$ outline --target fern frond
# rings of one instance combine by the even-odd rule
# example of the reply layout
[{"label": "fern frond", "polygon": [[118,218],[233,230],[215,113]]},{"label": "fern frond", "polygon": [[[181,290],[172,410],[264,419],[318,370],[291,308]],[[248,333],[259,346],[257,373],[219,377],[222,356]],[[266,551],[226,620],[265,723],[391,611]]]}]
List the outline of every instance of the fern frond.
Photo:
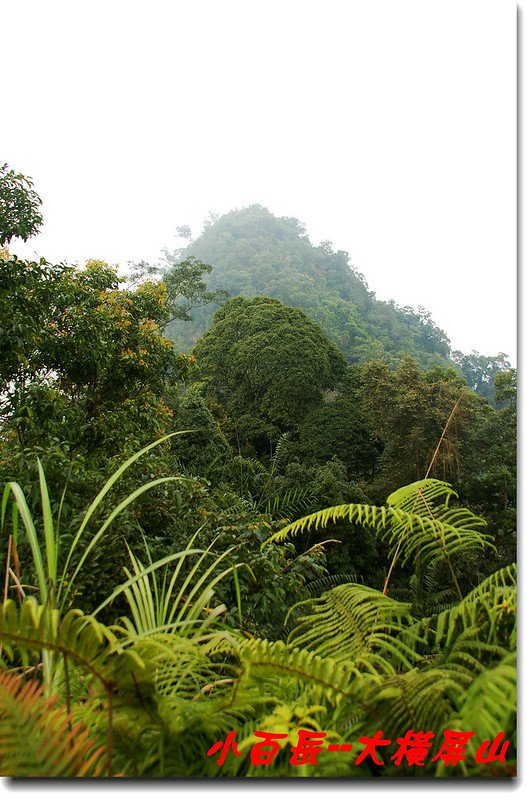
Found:
[{"label": "fern frond", "polygon": [[[429,479],[405,487],[390,495],[389,505],[380,507],[364,504],[351,503],[327,508],[297,520],[274,534],[262,544],[262,548],[274,541],[279,541],[307,530],[325,528],[330,523],[342,520],[354,525],[370,528],[390,547],[389,557],[400,554],[402,566],[418,554],[423,564],[442,556],[449,556],[461,549],[470,548],[484,549],[491,545],[491,537],[478,529],[486,525],[485,521],[466,508],[450,508],[447,501],[455,494],[449,485],[441,481]],[[445,502],[437,506],[439,498],[445,498]],[[421,513],[407,510],[414,507]]]},{"label": "fern frond", "polygon": [[153,677],[153,690],[158,697],[173,697],[177,696],[181,699],[195,699],[213,695],[216,689],[225,690],[233,681],[237,668],[236,664],[225,662],[216,663],[210,659],[210,641],[203,648],[194,640],[171,633],[172,634],[158,634],[139,638],[134,646],[134,650],[144,663],[148,665],[148,672]]},{"label": "fern frond", "polygon": [[368,681],[380,681],[375,674],[365,675],[351,662],[337,662],[331,658],[323,658],[312,651],[291,646],[281,641],[271,642],[255,639],[240,645],[239,655],[245,681],[249,675],[251,679],[264,684],[268,680],[273,681],[273,673],[281,673],[303,685],[309,685],[313,691],[318,688],[320,694],[313,697],[323,696],[332,703],[337,704],[343,699],[357,699],[359,692]]},{"label": "fern frond", "polygon": [[472,680],[498,659],[507,654],[507,650],[494,642],[487,642],[481,636],[482,631],[480,626],[472,626],[461,630],[453,640],[439,652],[435,659],[435,664],[454,671],[465,674]]},{"label": "fern frond", "polygon": [[105,747],[97,747],[87,730],[80,724],[72,725],[72,720],[65,707],[52,700],[44,700],[42,687],[35,681],[24,682],[20,676],[0,674],[0,774],[17,777],[93,777],[102,776],[108,762]]},{"label": "fern frond", "polygon": [[44,651],[69,659],[80,668],[99,680],[106,689],[112,689],[130,671],[144,669],[144,664],[132,648],[123,650],[113,630],[79,611],[71,610],[60,620],[59,610],[39,605],[35,598],[27,597],[20,607],[12,600],[6,600],[0,608],[0,640],[3,644],[2,663],[13,660],[15,649],[23,666],[27,666]]},{"label": "fern frond", "polygon": [[352,583],[357,584],[362,584],[363,580],[362,576],[360,575],[349,573],[336,573],[327,575],[309,583],[305,587],[311,597],[317,597],[321,594],[342,584],[348,584]]},{"label": "fern frond", "polygon": [[425,731],[430,730],[437,732],[444,730],[446,722],[450,719],[457,703],[470,683],[470,679],[465,675],[446,669],[430,668],[422,670],[415,669],[386,679],[381,687],[371,693],[367,699],[372,708],[376,726],[394,740],[408,729]]},{"label": "fern frond", "polygon": [[444,481],[434,479],[426,478],[405,486],[401,487],[389,495],[387,499],[387,505],[404,511],[422,516],[426,516],[430,509],[441,499],[443,504],[448,506],[450,499],[459,497],[451,485]]},{"label": "fern frond", "polygon": [[427,636],[436,650],[449,648],[461,632],[471,628],[478,631],[477,638],[483,642],[498,644],[510,651],[516,648],[516,619],[517,591],[515,585],[509,585],[505,582],[514,573],[509,567],[485,580],[454,607],[418,622],[410,631],[421,636]]},{"label": "fern frond", "polygon": [[463,701],[458,711],[449,723],[452,729],[477,731],[479,740],[488,739],[492,741],[498,732],[502,731],[506,733],[507,738],[514,736],[516,728],[516,683],[517,675],[515,654],[511,653],[504,656],[497,664],[478,675],[467,690],[463,697]]},{"label": "fern frond", "polygon": [[516,588],[517,584],[517,566],[515,562],[498,570],[490,575],[486,578],[468,594],[467,594],[462,603],[470,604],[474,600],[480,597],[487,595],[495,589],[499,590],[507,587]]},{"label": "fern frond", "polygon": [[274,453],[271,459],[270,465],[272,473],[281,469],[282,469],[287,459],[288,454],[287,451],[287,447],[291,439],[291,433],[288,431],[281,434],[277,442]]},{"label": "fern frond", "polygon": [[374,589],[357,584],[343,584],[324,593],[320,598],[297,604],[294,608],[307,604],[310,612],[300,617],[299,623],[289,636],[288,642],[294,646],[307,648],[322,657],[330,656],[337,662],[345,661],[354,663],[358,668],[393,675],[400,667],[411,668],[419,658],[413,646],[397,638],[398,634],[414,622],[410,612],[410,604],[397,601]]},{"label": "fern frond", "polygon": [[286,490],[283,494],[274,496],[266,501],[264,513],[270,516],[277,517],[286,517],[291,518],[307,508],[313,497],[313,492],[308,488],[298,487]]},{"label": "fern frond", "polygon": [[273,542],[284,540],[288,537],[314,529],[326,528],[330,523],[343,520],[355,525],[360,525],[371,528],[379,532],[387,526],[392,516],[389,509],[365,504],[343,504],[338,506],[330,507],[301,518],[275,533],[262,544],[262,549]]}]

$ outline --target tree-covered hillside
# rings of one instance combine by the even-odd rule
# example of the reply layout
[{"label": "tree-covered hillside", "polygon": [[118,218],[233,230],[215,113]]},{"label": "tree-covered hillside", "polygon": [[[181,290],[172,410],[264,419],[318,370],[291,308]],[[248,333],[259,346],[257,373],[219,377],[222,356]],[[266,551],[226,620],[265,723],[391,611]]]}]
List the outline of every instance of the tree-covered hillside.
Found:
[{"label": "tree-covered hillside", "polygon": [[[303,310],[322,327],[351,363],[365,361],[385,354],[393,361],[405,353],[413,355],[424,368],[449,361],[450,347],[446,334],[437,327],[423,308],[418,311],[376,299],[362,275],[350,265],[348,254],[343,251],[335,252],[328,241],[315,247],[310,241],[302,224],[294,218],[278,218],[261,206],[255,205],[226,214],[206,224],[203,233],[186,248],[166,255],[169,262],[174,264],[191,255],[213,267],[209,282],[210,288],[223,288],[233,296],[269,296]],[[180,347],[183,342],[189,349],[210,325],[215,306],[207,306],[194,311],[194,322],[187,326],[176,321],[168,331]],[[183,235],[188,235],[188,229],[179,229]]]}]

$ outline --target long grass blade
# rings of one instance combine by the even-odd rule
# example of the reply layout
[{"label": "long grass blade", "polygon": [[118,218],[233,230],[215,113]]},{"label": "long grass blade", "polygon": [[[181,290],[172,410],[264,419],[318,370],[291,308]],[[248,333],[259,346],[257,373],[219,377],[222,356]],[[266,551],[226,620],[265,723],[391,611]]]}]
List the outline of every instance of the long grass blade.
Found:
[{"label": "long grass blade", "polygon": [[137,452],[124,462],[112,475],[107,481],[90,506],[82,522],[72,543],[66,559],[64,570],[64,575],[66,575],[72,557],[87,525],[92,516],[106,495],[127,469],[143,455],[155,447],[175,436],[193,432],[192,430],[185,430],[171,433],[148,445]]},{"label": "long grass blade", "polygon": [[233,572],[238,610],[240,625],[241,627],[243,624],[243,620],[241,604],[241,594],[238,573],[237,565],[233,565]]},{"label": "long grass blade", "polygon": [[[76,578],[83,566],[89,554],[99,541],[109,526],[118,515],[139,496],[150,489],[158,485],[169,482],[179,480],[175,475],[163,478],[157,479],[141,486],[125,498],[111,513],[104,523],[94,535],[85,549],[73,573],[72,577],[67,586],[59,606],[63,609],[67,598]],[[65,581],[67,562],[64,568],[60,589],[65,585]]]},{"label": "long grass blade", "polygon": [[115,589],[97,608],[92,615],[94,617],[101,611],[115,600],[115,598],[125,591],[131,585],[141,579],[144,575],[149,574],[155,570],[179,558],[194,554],[202,554],[204,551],[200,549],[193,549],[191,550],[184,550],[167,556],[142,569],[141,572],[133,576],[120,586]]},{"label": "long grass blade", "polygon": [[[170,602],[176,581],[179,575],[185,559],[181,559],[177,564],[163,598],[163,601],[161,617],[162,623],[166,620],[169,612]],[[191,538],[187,545],[186,550],[190,550],[196,538],[204,526],[201,526]]]},{"label": "long grass blade", "polygon": [[41,549],[36,530],[23,490],[17,482],[11,482],[6,485],[3,497],[2,510],[4,515],[8,495],[10,491],[13,493],[18,508],[27,534],[34,562],[41,599],[41,603],[45,604],[48,596],[48,585],[45,572]]},{"label": "long grass blade", "polygon": [[57,555],[56,544],[53,520],[47,484],[43,468],[40,459],[37,459],[43,519],[44,529],[44,535],[46,558],[49,578],[53,587],[56,585],[57,571]]}]

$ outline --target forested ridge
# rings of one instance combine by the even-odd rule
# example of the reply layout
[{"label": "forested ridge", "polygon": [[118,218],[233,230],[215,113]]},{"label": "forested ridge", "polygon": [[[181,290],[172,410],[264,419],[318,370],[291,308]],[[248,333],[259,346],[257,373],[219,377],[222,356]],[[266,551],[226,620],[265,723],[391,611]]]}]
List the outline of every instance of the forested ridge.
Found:
[{"label": "forested ridge", "polygon": [[[194,241],[189,226],[177,228],[181,240],[190,240],[186,246],[173,251],[165,250],[163,262],[168,266],[190,257],[212,266],[208,283],[211,289],[224,290],[232,296],[269,296],[301,309],[318,322],[330,339],[335,342],[348,361],[354,363],[383,358],[393,366],[407,354],[413,355],[422,367],[455,365],[471,387],[492,401],[492,382],[496,372],[511,369],[506,354],[485,355],[452,351],[447,334],[437,326],[426,308],[399,307],[395,302],[378,299],[368,287],[365,277],[353,266],[347,253],[335,250],[329,241],[313,246],[302,223],[296,219],[275,216],[262,206],[255,205],[220,216],[211,215],[206,221],[203,231]],[[167,329],[180,346],[190,349],[211,323],[215,305],[211,303],[195,310],[190,324],[175,323]]]},{"label": "forested ridge", "polygon": [[[124,279],[112,265],[92,259],[83,267],[20,259],[8,252],[11,240],[33,236],[41,227],[40,199],[29,179],[5,166],[0,171],[0,438],[2,606],[0,613],[0,772],[10,775],[241,776],[509,776],[515,774],[516,524],[516,374],[504,356],[455,353],[428,313],[377,300],[346,255],[327,243],[313,247],[300,223],[254,206],[209,221],[200,237],[156,264],[137,263]],[[398,740],[410,731],[428,738],[428,754],[419,761],[398,758]],[[442,753],[444,731],[472,731],[462,758],[449,760]],[[381,759],[356,757],[376,731],[384,732]],[[269,762],[255,757],[263,730],[277,746]],[[299,733],[322,744],[313,758],[297,752]],[[502,757],[488,758],[488,746],[501,731],[509,744]],[[328,751],[326,743],[354,748]]]},{"label": "forested ridge", "polygon": [[[450,356],[447,336],[435,326],[423,309],[419,312],[377,300],[362,275],[350,265],[348,254],[342,251],[335,252],[329,241],[313,247],[301,222],[291,218],[277,218],[262,206],[251,206],[208,221],[200,236],[183,249],[165,255],[169,263],[191,256],[213,266],[209,282],[211,288],[223,288],[233,296],[269,296],[302,310],[315,319],[351,362],[360,361],[383,354],[394,357],[406,352],[416,355],[425,366],[433,362],[442,363]],[[205,308],[194,314],[194,323],[186,327],[174,326],[174,336],[180,334],[187,343],[199,337],[209,325],[213,309]]]}]

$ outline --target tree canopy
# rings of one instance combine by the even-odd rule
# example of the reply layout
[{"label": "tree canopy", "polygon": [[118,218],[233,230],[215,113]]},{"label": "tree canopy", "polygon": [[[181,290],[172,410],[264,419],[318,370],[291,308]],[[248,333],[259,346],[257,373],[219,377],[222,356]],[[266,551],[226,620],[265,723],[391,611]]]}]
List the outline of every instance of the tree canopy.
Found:
[{"label": "tree canopy", "polygon": [[268,448],[268,443],[299,423],[308,411],[320,402],[324,391],[334,388],[345,371],[345,360],[320,327],[299,310],[284,305],[275,299],[265,298],[246,299],[234,298],[223,305],[216,313],[211,328],[200,341],[194,350],[208,394],[225,409],[233,430],[241,445],[252,443],[259,453]]},{"label": "tree canopy", "polygon": [[[230,212],[207,223],[202,233],[184,249],[172,254],[175,262],[191,255],[213,266],[209,282],[210,288],[223,288],[233,296],[269,296],[301,309],[318,322],[350,362],[362,362],[381,352],[395,361],[405,353],[413,354],[423,366],[448,363],[450,349],[447,335],[437,327],[425,309],[402,308],[391,302],[379,301],[368,287],[363,275],[351,265],[349,255],[343,251],[335,251],[329,241],[316,246],[311,243],[302,224],[294,218],[276,217],[262,206],[255,205]],[[175,325],[170,329],[175,340],[191,346],[210,323],[213,309],[206,309],[196,315],[192,326]]]},{"label": "tree canopy", "polygon": [[34,189],[32,180],[28,177],[9,168],[8,164],[2,164],[0,168],[0,247],[7,244],[14,238],[21,238],[24,242],[30,237],[37,233],[43,222],[42,216],[40,211],[41,199]]}]

